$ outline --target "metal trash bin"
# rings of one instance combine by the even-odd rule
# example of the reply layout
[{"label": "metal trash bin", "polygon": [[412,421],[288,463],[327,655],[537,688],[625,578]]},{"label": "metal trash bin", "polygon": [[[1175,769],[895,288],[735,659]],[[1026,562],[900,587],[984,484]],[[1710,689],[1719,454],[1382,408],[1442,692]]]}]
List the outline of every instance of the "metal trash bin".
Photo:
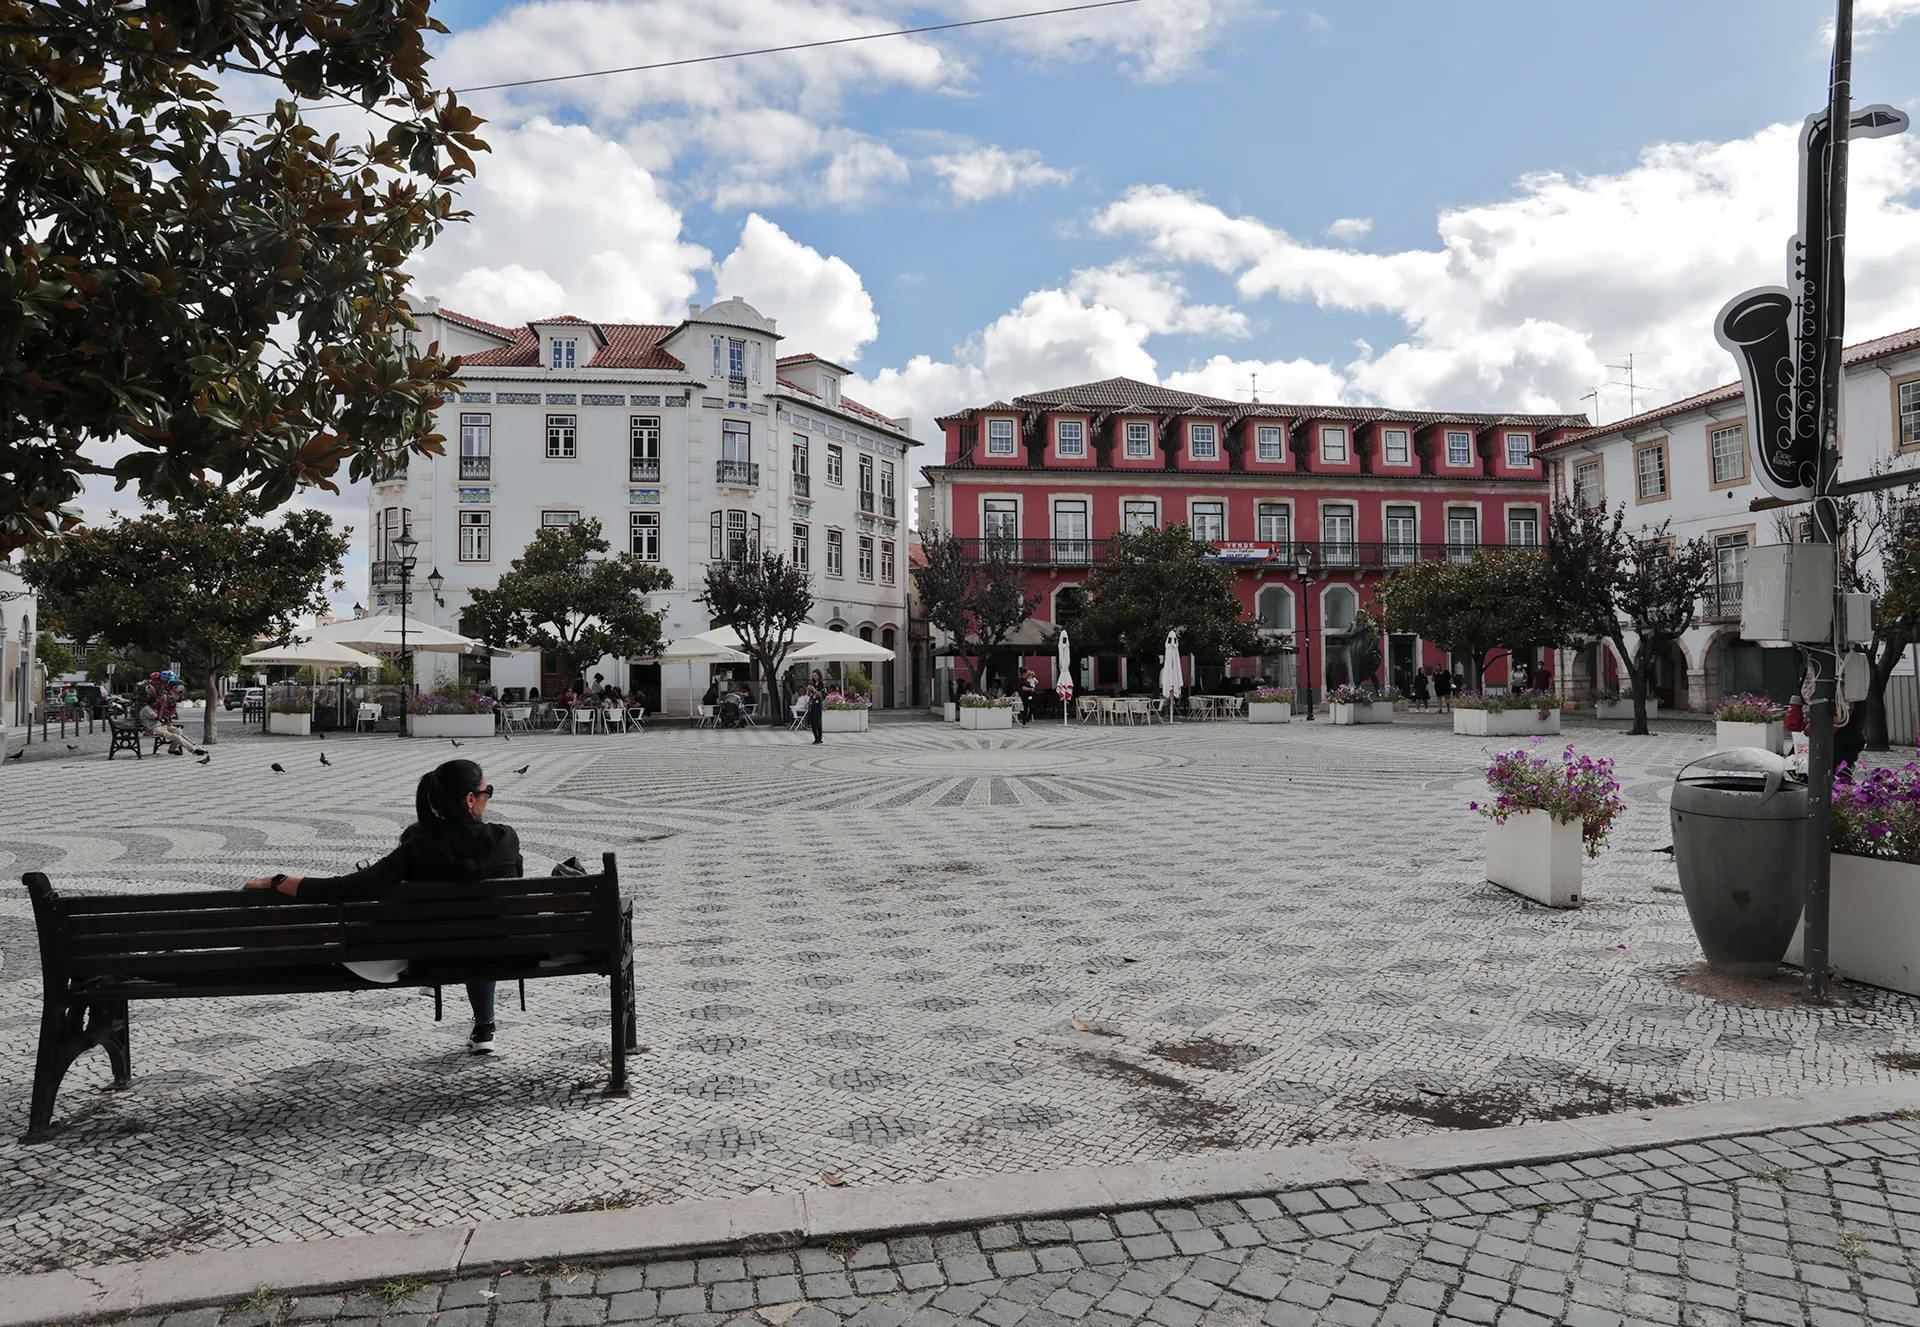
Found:
[{"label": "metal trash bin", "polygon": [[1670,810],[1674,857],[1681,890],[1697,937],[1712,969],[1738,975],[1769,976],[1776,972],[1804,912],[1809,793],[1804,785],[1787,781],[1788,760],[1759,748],[1741,747],[1711,753],[1683,767],[1675,777]]}]

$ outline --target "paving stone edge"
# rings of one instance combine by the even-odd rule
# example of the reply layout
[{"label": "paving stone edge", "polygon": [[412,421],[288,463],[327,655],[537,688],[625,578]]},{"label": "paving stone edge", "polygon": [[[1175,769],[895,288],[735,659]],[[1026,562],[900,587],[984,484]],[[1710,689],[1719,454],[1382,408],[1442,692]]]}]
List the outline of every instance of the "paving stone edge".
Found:
[{"label": "paving stone edge", "polygon": [[922,1231],[1285,1192],[1327,1185],[1423,1177],[1463,1170],[1544,1163],[1778,1130],[1838,1124],[1920,1108],[1920,1083],[1871,1085],[1786,1096],[1692,1105],[1503,1128],[1242,1152],[1139,1164],[985,1176],[919,1184],[834,1188],[511,1219],[470,1225],[168,1256],[148,1261],[0,1277],[0,1327],[29,1327],[208,1305],[246,1296],[263,1287],[279,1295],[303,1295],[405,1278],[449,1278],[559,1260],[576,1264],[774,1249],[860,1236],[880,1238]]}]

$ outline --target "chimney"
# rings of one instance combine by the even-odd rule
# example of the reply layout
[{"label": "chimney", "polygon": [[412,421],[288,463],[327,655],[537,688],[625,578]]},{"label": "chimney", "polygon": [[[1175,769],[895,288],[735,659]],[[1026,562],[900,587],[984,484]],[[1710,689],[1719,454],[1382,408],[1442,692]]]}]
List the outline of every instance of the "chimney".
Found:
[{"label": "chimney", "polygon": [[687,307],[687,317],[691,319],[696,317],[700,314],[702,306],[697,302],[690,302]]}]

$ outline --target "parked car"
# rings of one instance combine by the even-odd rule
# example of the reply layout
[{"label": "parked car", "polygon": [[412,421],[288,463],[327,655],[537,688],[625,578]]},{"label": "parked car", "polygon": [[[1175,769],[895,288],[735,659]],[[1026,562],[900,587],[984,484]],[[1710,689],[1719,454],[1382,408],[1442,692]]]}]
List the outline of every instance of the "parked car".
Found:
[{"label": "parked car", "polygon": [[91,682],[75,682],[71,683],[50,683],[46,690],[46,704],[51,708],[57,708],[62,704],[65,693],[70,690],[76,695],[75,711],[82,718],[106,719],[108,711],[108,696],[99,684]]},{"label": "parked car", "polygon": [[251,704],[257,708],[265,704],[265,689],[261,687],[231,687],[224,696],[224,709],[231,710]]}]

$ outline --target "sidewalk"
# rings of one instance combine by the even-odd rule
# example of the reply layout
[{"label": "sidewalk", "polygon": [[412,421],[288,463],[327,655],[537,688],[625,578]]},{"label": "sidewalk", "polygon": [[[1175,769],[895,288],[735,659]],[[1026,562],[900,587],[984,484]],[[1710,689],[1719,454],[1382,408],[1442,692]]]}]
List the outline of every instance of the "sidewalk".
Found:
[{"label": "sidewalk", "polygon": [[497,1222],[418,1233],[174,1257],[149,1263],[0,1279],[0,1323],[10,1327],[140,1313],[126,1327],[255,1327],[277,1322],[402,1327],[579,1327],[647,1320],[692,1327],[947,1327],[962,1319],[995,1327],[1197,1327],[1201,1324],[1501,1324],[1920,1323],[1920,1086],[1880,1086],[1466,1132],[915,1185],[859,1187]]}]

